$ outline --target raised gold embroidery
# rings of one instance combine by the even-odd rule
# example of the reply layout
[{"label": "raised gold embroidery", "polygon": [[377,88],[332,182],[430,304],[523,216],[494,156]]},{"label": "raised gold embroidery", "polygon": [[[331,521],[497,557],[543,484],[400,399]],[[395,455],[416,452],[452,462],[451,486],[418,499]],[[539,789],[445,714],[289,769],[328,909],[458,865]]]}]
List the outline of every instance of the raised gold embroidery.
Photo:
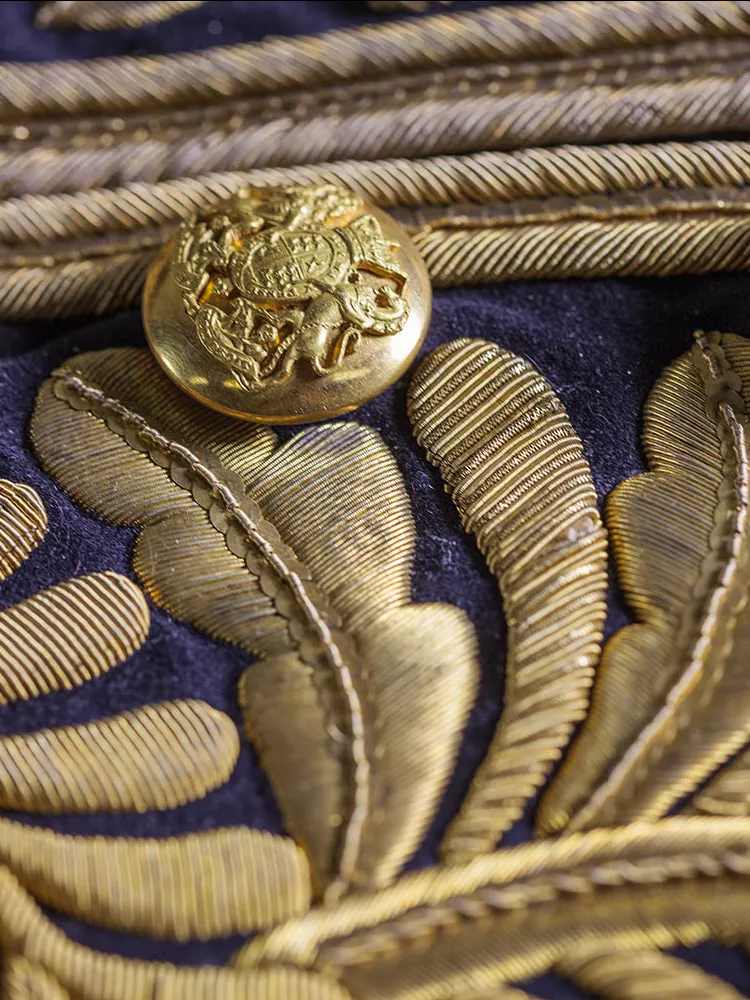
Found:
[{"label": "raised gold embroidery", "polygon": [[120,574],[108,572],[91,574],[58,584],[0,612],[0,704],[40,696],[58,690],[68,690],[102,675],[140,648],[148,634],[150,619],[147,603],[139,587]]},{"label": "raised gold embroidery", "polygon": [[[236,1000],[237,996],[315,1000],[485,1000],[494,995],[527,1000],[516,985],[551,968],[616,1000],[634,998],[658,976],[674,995],[732,996],[698,970],[647,950],[714,939],[729,942],[749,936],[750,820],[695,817],[572,834],[498,852],[491,845],[541,783],[518,760],[548,771],[581,714],[600,637],[604,575],[604,537],[582,448],[552,390],[526,363],[489,343],[461,341],[438,350],[417,374],[409,399],[415,430],[441,468],[469,530],[474,530],[504,588],[512,638],[511,663],[531,668],[517,673],[490,754],[442,851],[454,863],[407,876],[401,871],[433,815],[476,684],[474,632],[455,607],[410,604],[409,576],[414,533],[401,476],[379,437],[355,424],[318,426],[278,446],[267,429],[249,430],[195,405],[165,380],[145,351],[107,351],[72,359],[42,389],[31,430],[48,469],[80,500],[113,520],[141,526],[133,564],[154,599],[197,626],[263,655],[244,672],[239,692],[246,722],[267,767],[290,829],[307,849],[325,905],[310,901],[311,883],[298,850],[284,839],[250,847],[249,880],[269,865],[279,888],[262,884],[227,909],[224,923],[206,919],[181,896],[181,841],[163,843],[165,912],[156,912],[139,882],[151,849],[148,842],[83,842],[39,832],[39,846],[7,829],[13,867],[41,900],[110,926],[169,937],[202,936],[240,926],[269,928],[237,954],[233,969],[183,969],[99,955],[66,940],[34,907],[6,870],[0,868],[1,895],[15,915],[7,946],[41,968],[76,1000],[148,1000],[156,994],[183,1000]],[[658,413],[688,441],[697,426],[719,437],[716,462],[700,452],[705,473],[741,483],[741,448],[720,447],[725,435],[742,435],[747,343],[728,335],[699,338],[693,365],[683,359],[665,377],[674,390]],[[734,671],[727,643],[728,670],[694,717],[704,742],[688,761],[691,781],[744,738],[742,697],[727,709],[721,682]],[[124,878],[123,886],[93,909],[77,867],[94,865],[95,855]],[[673,795],[670,772],[657,767],[644,777],[658,795]],[[739,490],[721,489],[726,524],[736,525]],[[719,548],[737,533],[709,535]],[[223,835],[205,834],[209,855]],[[52,882],[55,855],[66,860]],[[722,736],[722,717],[738,725]]]},{"label": "raised gold embroidery", "polygon": [[105,719],[75,726],[40,730],[30,734],[0,737],[0,807],[34,812],[57,813],[168,809],[204,796],[208,791],[225,782],[233,771],[239,750],[237,730],[231,718],[200,701],[175,701],[146,706]]},{"label": "raised gold embroidery", "polygon": [[555,967],[558,973],[574,982],[582,990],[604,1000],[645,1000],[656,995],[653,990],[658,990],[658,1000],[742,1000],[742,996],[730,986],[689,963],[655,951],[635,949],[621,952],[569,954]]},{"label": "raised gold embroidery", "polygon": [[588,692],[599,653],[606,605],[606,536],[598,515],[596,494],[582,447],[550,385],[523,360],[487,342],[465,340],[439,347],[420,367],[410,386],[409,410],[416,437],[440,471],[467,530],[473,533],[499,583],[509,625],[504,711],[493,742],[459,814],[442,843],[443,856],[452,863],[492,850],[500,835],[511,826],[541,784],[588,706]]},{"label": "raised gold embroidery", "polygon": [[11,868],[24,888],[48,906],[107,928],[174,940],[206,939],[270,928],[287,919],[304,914],[309,909],[311,893],[310,871],[304,854],[291,839],[243,827],[204,831],[163,839],[68,836],[3,819],[0,823],[0,861]]},{"label": "raised gold embroidery", "polygon": [[[31,426],[35,444],[48,470],[77,498],[111,520],[142,525],[133,563],[149,594],[179,617],[267,658],[249,668],[241,688],[246,721],[275,786],[288,828],[309,849],[318,887],[334,894],[353,884],[376,886],[390,880],[417,848],[450,772],[477,682],[476,637],[464,614],[447,605],[410,606],[410,575],[415,536],[408,500],[397,466],[376,433],[353,424],[329,425],[303,432],[274,452],[275,435],[264,429],[249,430],[192,402],[169,382],[146,352],[126,349],[76,357],[42,389]],[[425,724],[405,729],[402,716],[406,704]]]},{"label": "raised gold embroidery", "polygon": [[745,745],[750,735],[750,692],[745,668],[750,617],[746,611],[750,550],[747,521],[749,494],[746,406],[750,397],[748,341],[732,335],[700,334],[692,351],[671,366],[658,382],[646,406],[644,439],[652,471],[617,487],[608,504],[608,516],[623,588],[641,621],[615,635],[605,650],[589,719],[540,808],[539,824],[543,832],[660,818],[683,797],[694,792],[713,770]]},{"label": "raised gold embroidery", "polygon": [[48,524],[46,511],[42,502],[35,490],[27,485],[0,480],[0,580],[4,579],[18,568],[40,542],[46,533]]}]

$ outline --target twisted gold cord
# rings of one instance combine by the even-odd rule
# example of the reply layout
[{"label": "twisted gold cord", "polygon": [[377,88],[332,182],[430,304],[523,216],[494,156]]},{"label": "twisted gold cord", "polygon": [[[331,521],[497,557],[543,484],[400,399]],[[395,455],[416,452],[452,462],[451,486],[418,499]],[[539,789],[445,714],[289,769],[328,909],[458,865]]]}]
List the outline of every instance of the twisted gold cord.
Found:
[{"label": "twisted gold cord", "polygon": [[[750,199],[743,190],[654,191],[647,195],[624,193],[605,198],[562,199],[514,204],[413,211],[410,233],[427,265],[434,283],[441,286],[526,279],[696,273],[743,268],[750,265]],[[74,245],[61,243],[57,257],[31,249],[31,253],[12,255],[16,264],[0,268],[0,317],[9,320],[104,312],[136,304],[147,271],[161,241],[171,231],[166,226],[163,237],[148,231],[139,242],[137,232],[109,238],[90,244],[90,256],[79,259]],[[410,212],[404,210],[398,213],[406,223]]]},{"label": "twisted gold cord", "polygon": [[747,62],[750,38],[695,39],[662,45],[544,60],[452,66],[380,78],[333,84],[185,106],[178,105],[144,111],[123,109],[115,118],[99,115],[61,115],[51,120],[28,119],[23,126],[0,122],[0,138],[17,151],[30,144],[58,151],[70,148],[98,148],[128,141],[143,142],[146,138],[185,139],[200,132],[233,132],[244,123],[263,123],[282,118],[297,122],[329,115],[340,116],[474,94],[506,95],[515,92],[566,91],[595,86],[619,87],[740,73]]},{"label": "twisted gold cord", "polygon": [[481,152],[462,156],[339,162],[210,174],[154,183],[135,183],[113,189],[99,188],[67,194],[29,195],[0,201],[0,240],[4,245],[45,244],[175,223],[232,196],[240,187],[295,183],[341,182],[382,207],[504,202],[526,199],[642,191],[652,188],[717,188],[750,186],[750,142],[710,141],[706,142],[581,147],[531,148],[510,152]]},{"label": "twisted gold cord", "polygon": [[700,76],[684,80],[616,86],[594,84],[567,90],[518,91],[494,96],[483,91],[345,113],[314,115],[298,121],[283,115],[267,121],[241,121],[230,129],[210,127],[172,137],[162,134],[128,137],[97,148],[48,148],[10,149],[0,152],[0,187],[8,194],[49,193],[137,182],[152,182],[219,171],[322,162],[338,159],[368,159],[460,153],[579,141],[584,133],[588,143],[622,140],[703,135],[720,131],[740,131],[750,126],[750,74],[743,64],[720,75]]},{"label": "twisted gold cord", "polygon": [[571,55],[702,37],[733,37],[750,35],[750,17],[742,2],[711,3],[707,0],[637,0],[593,5],[575,0],[565,3],[483,9],[327,32],[319,36],[273,39],[261,43],[218,48],[176,56],[123,57],[82,62],[58,62],[0,66],[0,121],[24,121],[25,117],[98,110],[122,113],[124,108],[149,108],[265,92],[380,76],[385,79],[401,72],[477,62]]}]

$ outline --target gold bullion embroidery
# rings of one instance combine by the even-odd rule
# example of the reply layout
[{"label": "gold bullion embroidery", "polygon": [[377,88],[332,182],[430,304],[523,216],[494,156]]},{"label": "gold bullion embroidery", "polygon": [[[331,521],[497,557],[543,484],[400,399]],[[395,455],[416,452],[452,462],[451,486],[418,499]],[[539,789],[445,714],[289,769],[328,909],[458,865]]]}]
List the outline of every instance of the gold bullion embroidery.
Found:
[{"label": "gold bullion embroidery", "polygon": [[[74,358],[41,389],[32,423],[32,437],[45,467],[78,500],[112,521],[142,525],[133,565],[150,596],[180,618],[264,657],[247,671],[240,688],[246,723],[276,790],[288,829],[308,848],[319,890],[329,887],[329,897],[353,884],[375,887],[391,880],[418,846],[449,776],[479,675],[474,630],[463,612],[449,605],[411,605],[410,579],[415,533],[403,480],[390,453],[376,433],[355,424],[327,425],[302,432],[278,449],[269,429],[247,429],[200,406],[173,386],[146,351],[109,350]],[[423,719],[420,726],[404,726],[404,711]]]},{"label": "gold bullion embroidery", "polygon": [[606,535],[598,515],[596,494],[582,446],[551,386],[522,359],[484,341],[458,340],[435,350],[421,366],[411,382],[408,404],[416,438],[439,469],[467,530],[474,534],[492,572],[497,575],[509,626],[505,705],[495,738],[461,809],[442,843],[443,856],[452,863],[491,850],[500,835],[512,825],[550,770],[588,706],[588,692],[599,653],[606,606]]}]

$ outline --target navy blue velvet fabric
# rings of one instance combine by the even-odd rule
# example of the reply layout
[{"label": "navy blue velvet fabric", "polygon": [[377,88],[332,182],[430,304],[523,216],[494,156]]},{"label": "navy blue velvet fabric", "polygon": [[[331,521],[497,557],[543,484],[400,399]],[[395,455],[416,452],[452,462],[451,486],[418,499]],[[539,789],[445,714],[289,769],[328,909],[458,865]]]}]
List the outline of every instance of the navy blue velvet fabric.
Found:
[{"label": "navy blue velvet fabric", "polygon": [[[643,469],[639,438],[643,402],[664,365],[689,348],[693,329],[724,329],[750,336],[750,278],[744,274],[707,277],[526,283],[437,291],[426,351],[456,337],[484,337],[524,356],[548,378],[561,397],[583,442],[602,498],[621,480]],[[75,352],[144,342],[140,316],[134,310],[101,319],[0,328],[0,476],[32,484],[42,496],[50,516],[50,534],[28,562],[0,587],[0,606],[6,607],[45,587],[79,574],[110,568],[129,575],[133,530],[109,526],[77,507],[40,468],[29,446],[28,422],[36,391],[51,369]],[[438,476],[413,441],[406,416],[406,379],[352,416],[378,430],[392,449],[403,472],[413,503],[419,537],[413,583],[416,601],[451,601],[468,611],[479,633],[483,670],[481,692],[467,729],[458,764],[440,812],[412,866],[431,864],[439,836],[455,810],[488,743],[502,701],[505,625],[496,587],[472,541],[463,533]],[[0,708],[0,734],[80,722],[170,697],[202,698],[239,721],[235,684],[248,659],[242,651],[209,639],[152,606],[152,627],[146,646],[118,668],[76,690]],[[166,52],[360,22],[372,14],[362,3],[212,3],[160,25],[116,33],[41,32],[31,26],[32,3],[8,1],[0,6],[0,53],[3,58],[40,59],[132,52]],[[65,832],[161,836],[237,823],[281,831],[280,816],[268,783],[247,743],[231,780],[199,802],[161,814],[44,818],[43,823]],[[72,937],[92,946],[135,956],[192,963],[226,961],[238,940],[179,946],[110,933],[52,914]],[[706,946],[689,955],[750,994],[750,963],[742,951]],[[565,1000],[579,995],[552,976],[532,984],[538,997]],[[622,626],[628,616],[613,584],[608,632]],[[520,822],[507,843],[528,839],[530,823]],[[39,817],[20,816],[26,822],[40,823]]]}]

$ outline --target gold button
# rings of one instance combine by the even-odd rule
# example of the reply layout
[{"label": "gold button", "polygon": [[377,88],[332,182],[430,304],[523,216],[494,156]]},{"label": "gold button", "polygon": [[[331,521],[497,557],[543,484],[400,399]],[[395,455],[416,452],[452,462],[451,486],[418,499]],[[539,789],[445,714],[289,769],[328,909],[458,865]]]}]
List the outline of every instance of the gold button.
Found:
[{"label": "gold button", "polygon": [[344,188],[329,184],[247,190],[193,222],[186,223],[152,267],[144,292],[143,311],[148,339],[159,362],[178,385],[208,405],[236,417],[265,422],[294,423],[320,420],[348,412],[385,390],[409,367],[426,333],[431,307],[431,288],[426,269],[405,231],[390,217]]}]

